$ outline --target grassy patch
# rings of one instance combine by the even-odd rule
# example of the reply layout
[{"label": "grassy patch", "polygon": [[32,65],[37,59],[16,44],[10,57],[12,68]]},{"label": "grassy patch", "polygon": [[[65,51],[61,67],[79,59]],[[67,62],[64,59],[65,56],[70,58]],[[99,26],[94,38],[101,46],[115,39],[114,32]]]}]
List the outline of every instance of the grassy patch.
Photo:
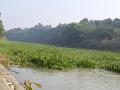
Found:
[{"label": "grassy patch", "polygon": [[9,58],[12,64],[18,64],[22,66],[34,66],[39,67],[52,69],[56,69],[60,70],[72,68],[81,68],[79,67],[86,68],[91,68],[96,69],[94,68],[99,68],[111,71],[120,72],[120,54],[118,53],[111,52],[99,51],[83,49],[65,48],[49,46],[50,45],[44,45],[25,43],[6,42],[1,42],[3,43],[0,43],[0,52]]}]

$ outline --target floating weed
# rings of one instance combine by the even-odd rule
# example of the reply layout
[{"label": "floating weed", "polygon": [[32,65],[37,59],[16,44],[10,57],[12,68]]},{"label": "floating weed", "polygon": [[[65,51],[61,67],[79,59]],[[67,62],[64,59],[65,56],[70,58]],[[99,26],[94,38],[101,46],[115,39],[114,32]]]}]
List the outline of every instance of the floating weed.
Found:
[{"label": "floating weed", "polygon": [[98,68],[107,70],[111,71],[120,72],[120,55],[119,53],[109,52],[101,51],[99,52],[94,50],[78,49],[63,48],[50,46],[46,45],[32,44],[21,43],[9,42],[3,42],[5,43],[0,43],[0,53],[1,53],[7,56],[12,63],[13,64],[17,64],[23,66],[34,66],[39,67],[52,69],[56,69],[60,70],[72,68],[81,68],[79,67],[86,68],[91,68],[93,69]]}]

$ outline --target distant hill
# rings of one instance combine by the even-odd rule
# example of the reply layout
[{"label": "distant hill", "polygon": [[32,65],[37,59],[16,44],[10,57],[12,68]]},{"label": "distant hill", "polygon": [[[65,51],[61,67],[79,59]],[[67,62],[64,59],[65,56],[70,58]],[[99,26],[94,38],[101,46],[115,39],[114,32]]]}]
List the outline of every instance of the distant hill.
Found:
[{"label": "distant hill", "polygon": [[113,20],[109,18],[104,20],[89,20],[86,18],[84,18],[84,19],[77,23],[63,24],[59,24],[59,25],[55,27],[51,27],[51,25],[43,26],[43,25],[39,23],[39,24],[34,26],[34,27],[22,29],[20,28],[15,28],[7,31],[6,34],[7,39],[11,41],[29,42],[39,43],[43,43],[56,45],[68,47],[83,48],[97,49],[102,50],[120,50],[120,19],[116,18]]}]

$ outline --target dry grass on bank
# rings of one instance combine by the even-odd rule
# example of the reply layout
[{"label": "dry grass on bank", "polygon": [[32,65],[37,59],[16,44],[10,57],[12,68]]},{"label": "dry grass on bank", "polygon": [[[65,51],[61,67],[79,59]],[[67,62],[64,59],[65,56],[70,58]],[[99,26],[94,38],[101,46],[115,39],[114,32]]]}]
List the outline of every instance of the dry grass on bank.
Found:
[{"label": "dry grass on bank", "polygon": [[0,64],[5,65],[3,66],[7,66],[8,65],[8,61],[6,57],[4,55],[0,55]]}]

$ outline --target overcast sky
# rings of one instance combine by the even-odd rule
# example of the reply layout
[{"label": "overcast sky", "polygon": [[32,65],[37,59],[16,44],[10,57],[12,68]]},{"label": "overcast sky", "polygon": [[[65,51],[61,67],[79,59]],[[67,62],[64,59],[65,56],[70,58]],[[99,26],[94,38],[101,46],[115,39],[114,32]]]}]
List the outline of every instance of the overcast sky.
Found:
[{"label": "overcast sky", "polygon": [[5,29],[9,29],[17,27],[25,28],[26,27],[30,27],[40,22],[44,25],[50,24],[54,26],[56,26],[59,22],[64,23],[77,22],[84,18],[95,19],[115,18],[120,18],[120,0],[0,0],[0,10],[2,13],[2,18],[5,28]]}]

